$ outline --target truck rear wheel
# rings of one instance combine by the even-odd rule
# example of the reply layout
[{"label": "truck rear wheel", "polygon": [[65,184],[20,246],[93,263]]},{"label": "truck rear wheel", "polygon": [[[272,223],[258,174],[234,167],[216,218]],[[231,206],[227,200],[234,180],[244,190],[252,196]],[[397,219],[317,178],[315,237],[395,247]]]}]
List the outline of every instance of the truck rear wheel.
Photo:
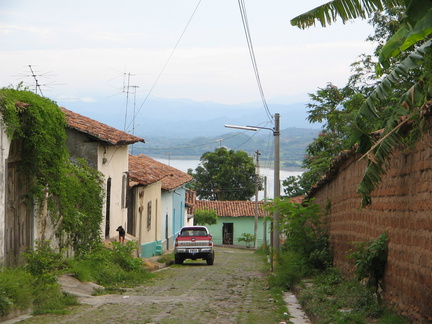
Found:
[{"label": "truck rear wheel", "polygon": [[180,257],[177,255],[175,255],[175,264],[183,264],[183,262],[184,260]]},{"label": "truck rear wheel", "polygon": [[211,255],[207,257],[206,261],[208,265],[213,265],[214,263],[214,255]]}]

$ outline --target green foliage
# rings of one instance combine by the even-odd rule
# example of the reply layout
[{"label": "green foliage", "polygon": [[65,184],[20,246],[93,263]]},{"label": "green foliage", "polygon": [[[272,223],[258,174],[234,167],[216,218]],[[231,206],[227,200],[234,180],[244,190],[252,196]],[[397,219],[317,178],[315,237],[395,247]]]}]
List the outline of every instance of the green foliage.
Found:
[{"label": "green foliage", "polygon": [[61,254],[53,251],[53,250],[50,246],[50,241],[36,241],[36,248],[30,248],[28,252],[24,253],[24,255],[26,262],[25,269],[33,276],[37,279],[39,283],[52,284],[56,282],[56,276],[61,268],[65,267],[65,262]]},{"label": "green foliage", "polygon": [[309,268],[305,261],[305,258],[300,254],[295,251],[291,250],[281,250],[274,270],[274,275],[269,278],[269,285],[272,287],[279,287],[284,290],[288,290],[293,288],[306,274],[310,272]]},{"label": "green foliage", "polygon": [[11,269],[5,268],[0,271],[0,315],[6,315],[13,309],[22,309],[33,308],[33,314],[64,314],[67,306],[77,304],[76,298],[72,296],[63,294],[57,282],[57,276],[61,269],[65,267],[65,263],[61,255],[55,252],[50,248],[49,242],[37,242],[37,248],[24,254],[27,264],[23,267]]},{"label": "green foliage", "polygon": [[402,317],[398,316],[387,309],[382,305],[378,303],[368,288],[361,284],[356,280],[347,280],[342,277],[336,268],[329,268],[314,278],[312,283],[300,289],[300,293],[297,296],[305,311],[318,323],[408,323]]},{"label": "green foliage", "polygon": [[353,243],[357,250],[348,256],[349,258],[354,260],[355,268],[356,266],[355,272],[358,280],[367,279],[367,285],[377,291],[380,281],[383,277],[387,260],[388,244],[389,239],[387,233],[383,233],[375,240],[371,240],[368,242]]},{"label": "green foliage", "polygon": [[34,278],[26,271],[21,268],[16,269],[2,268],[0,271],[0,315],[3,316],[8,314],[12,308],[25,309],[31,305],[33,300],[32,296],[33,290]]},{"label": "green foliage", "polygon": [[249,248],[252,242],[253,243],[255,240],[255,236],[251,234],[247,233],[242,233],[240,237],[238,238],[238,242],[245,242],[246,246],[247,247]]},{"label": "green foliage", "polygon": [[242,151],[228,150],[222,146],[213,152],[208,152],[202,155],[201,159],[201,164],[197,167],[192,175],[194,179],[192,183],[193,189],[197,192],[197,196],[201,199],[216,200],[248,200],[255,194],[255,184],[256,178],[255,169],[255,165],[252,158]]},{"label": "green foliage", "polygon": [[29,91],[4,88],[0,90],[0,110],[2,114],[2,122],[6,127],[6,132],[9,138],[21,144],[21,151],[20,172],[28,177],[30,186],[28,198],[32,201],[42,205],[45,198],[44,192],[48,189],[48,202],[49,214],[58,229],[57,235],[66,234],[69,244],[73,246],[78,254],[100,243],[100,225],[102,221],[102,190],[100,184],[100,174],[86,165],[84,161],[70,162],[66,144],[66,120],[64,114],[54,101],[41,97]]},{"label": "green foliage", "polygon": [[70,163],[60,188],[60,199],[59,214],[63,216],[63,221],[60,227],[64,232],[68,233],[69,243],[78,255],[84,252],[97,247],[100,243],[100,235],[102,219],[103,196],[103,192],[101,184],[101,174],[88,166],[84,160],[76,160],[74,164]]},{"label": "green foliage", "polygon": [[212,225],[217,224],[218,218],[216,211],[212,209],[206,210],[197,209],[194,213],[194,225]]},{"label": "green foliage", "polygon": [[313,200],[303,204],[292,203],[290,200],[280,200],[275,203],[271,210],[275,208],[279,210],[281,219],[280,228],[281,234],[285,237],[285,241],[282,246],[282,250],[290,251],[294,251],[304,260],[304,264],[308,265],[311,270],[315,269],[322,270],[332,265],[333,259],[333,254],[329,244],[329,238],[324,218],[319,205],[313,204]]},{"label": "green foliage", "polygon": [[137,247],[135,242],[127,242],[124,246],[117,242],[113,242],[112,249],[101,246],[86,253],[81,255],[80,258],[69,261],[69,265],[70,271],[74,273],[79,280],[84,281],[93,281],[106,287],[120,287],[137,285],[146,279],[150,277],[141,259],[134,256],[134,251]]}]

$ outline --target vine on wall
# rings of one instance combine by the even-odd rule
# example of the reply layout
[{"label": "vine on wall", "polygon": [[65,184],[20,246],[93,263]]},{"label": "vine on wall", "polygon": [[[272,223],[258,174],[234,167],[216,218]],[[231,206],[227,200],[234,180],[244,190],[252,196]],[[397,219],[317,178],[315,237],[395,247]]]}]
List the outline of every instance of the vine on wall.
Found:
[{"label": "vine on wall", "polygon": [[[50,217],[54,226],[56,235],[67,234],[68,239],[67,244],[73,247],[78,254],[98,245],[100,241],[100,225],[102,221],[102,204],[103,192],[100,184],[101,178],[99,172],[87,166],[83,160],[79,160],[72,163],[69,159],[69,155],[66,144],[66,128],[67,124],[64,114],[53,100],[45,98],[23,89],[0,88],[0,111],[2,118],[1,123],[6,129],[6,133],[9,139],[18,141],[22,144],[21,149],[20,173],[28,175],[30,183],[28,199],[40,206],[38,218],[41,223],[45,224],[44,218]],[[47,239],[43,225],[39,239]]]}]

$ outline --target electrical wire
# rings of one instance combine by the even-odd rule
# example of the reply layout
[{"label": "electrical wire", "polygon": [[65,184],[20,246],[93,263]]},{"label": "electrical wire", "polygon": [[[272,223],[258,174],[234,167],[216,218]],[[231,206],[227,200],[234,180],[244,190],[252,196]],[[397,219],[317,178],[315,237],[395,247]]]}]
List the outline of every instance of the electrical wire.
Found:
[{"label": "electrical wire", "polygon": [[[219,142],[235,137],[239,135],[239,133],[237,133],[232,136],[216,140],[209,142],[191,146],[172,147],[166,148],[156,148],[146,147],[146,149],[153,150],[159,150],[157,151],[166,150],[178,150],[190,148],[194,148],[204,146],[218,142]],[[244,143],[240,145],[241,147]],[[246,143],[249,139],[245,142]]]},{"label": "electrical wire", "polygon": [[[132,120],[134,120],[148,99],[153,90],[161,77],[170,60],[178,46],[190,23],[192,20],[202,0],[199,0],[191,16],[188,21],[179,38],[171,52],[169,56],[161,70],[155,81],[144,99],[143,103],[141,105],[134,115]],[[132,122],[128,125],[128,129],[129,128]]]},{"label": "electrical wire", "polygon": [[265,110],[270,121],[272,121],[273,116],[271,114],[267,104],[262,86],[259,73],[257,64],[255,56],[248,22],[246,8],[244,0],[238,0],[241,15],[244,29],[250,55],[256,79],[260,94]]}]

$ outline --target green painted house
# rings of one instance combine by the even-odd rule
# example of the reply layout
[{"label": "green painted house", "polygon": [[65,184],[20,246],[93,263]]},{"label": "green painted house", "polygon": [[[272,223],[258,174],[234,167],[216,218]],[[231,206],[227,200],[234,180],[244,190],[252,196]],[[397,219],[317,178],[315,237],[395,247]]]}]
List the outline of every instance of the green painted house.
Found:
[{"label": "green painted house", "polygon": [[[214,225],[206,225],[213,237],[214,244],[219,245],[227,245],[246,246],[246,242],[239,242],[238,239],[245,233],[252,235],[254,234],[255,220],[255,201],[211,201],[195,200],[193,210],[215,210],[218,216],[218,223]],[[263,202],[258,202],[258,215],[257,238],[257,247],[261,247],[265,241],[267,246],[270,245],[271,233],[271,221],[264,221],[264,215]]]}]

